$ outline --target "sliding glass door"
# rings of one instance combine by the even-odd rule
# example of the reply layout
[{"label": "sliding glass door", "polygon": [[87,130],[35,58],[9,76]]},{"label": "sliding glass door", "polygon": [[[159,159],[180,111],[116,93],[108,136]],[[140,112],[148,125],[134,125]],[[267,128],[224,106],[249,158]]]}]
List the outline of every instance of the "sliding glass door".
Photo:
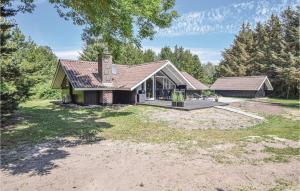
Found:
[{"label": "sliding glass door", "polygon": [[146,80],[145,84],[146,82],[146,99],[149,100],[154,100],[154,77],[152,77],[147,80]]}]

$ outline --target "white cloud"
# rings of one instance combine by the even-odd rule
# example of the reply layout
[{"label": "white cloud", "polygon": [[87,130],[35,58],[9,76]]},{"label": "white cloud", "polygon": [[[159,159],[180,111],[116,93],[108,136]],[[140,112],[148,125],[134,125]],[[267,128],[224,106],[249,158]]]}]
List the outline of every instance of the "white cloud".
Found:
[{"label": "white cloud", "polygon": [[207,63],[208,61],[213,63],[215,64],[219,63],[219,62],[221,58],[221,52],[222,51],[208,48],[186,48],[189,49],[194,54],[198,55],[202,63]]},{"label": "white cloud", "polygon": [[[186,50],[190,50],[193,54],[195,54],[199,56],[201,62],[204,63],[211,62],[215,64],[219,63],[219,62],[221,58],[221,50],[214,49],[208,48],[202,48],[200,47],[196,48],[192,47],[194,48],[185,47]],[[160,53],[160,51],[162,47],[146,46],[144,46],[144,50],[149,49],[153,50],[156,54]],[[174,48],[170,48],[173,50],[174,50]]]},{"label": "white cloud", "polygon": [[169,28],[158,30],[158,35],[163,36],[176,36],[198,34],[203,34],[216,32],[235,33],[238,31],[242,22],[249,22],[253,25],[259,21],[264,21],[269,18],[272,13],[278,14],[288,6],[294,6],[299,4],[300,0],[249,0],[249,1],[217,8],[204,11],[187,13],[182,15],[174,21],[171,27]]},{"label": "white cloud", "polygon": [[69,50],[65,51],[54,51],[55,55],[59,58],[66,59],[78,59],[81,52],[81,50]]}]

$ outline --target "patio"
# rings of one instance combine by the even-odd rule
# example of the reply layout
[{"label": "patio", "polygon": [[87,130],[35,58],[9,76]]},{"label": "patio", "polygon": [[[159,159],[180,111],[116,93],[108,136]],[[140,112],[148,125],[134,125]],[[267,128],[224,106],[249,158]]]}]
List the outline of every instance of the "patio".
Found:
[{"label": "patio", "polygon": [[186,100],[184,106],[185,107],[172,107],[172,103],[171,101],[159,100],[155,100],[151,101],[147,101],[143,103],[137,103],[140,105],[146,105],[160,107],[173,109],[189,111],[192,110],[208,108],[216,106],[222,106],[229,105],[226,103],[218,102],[207,100]]}]

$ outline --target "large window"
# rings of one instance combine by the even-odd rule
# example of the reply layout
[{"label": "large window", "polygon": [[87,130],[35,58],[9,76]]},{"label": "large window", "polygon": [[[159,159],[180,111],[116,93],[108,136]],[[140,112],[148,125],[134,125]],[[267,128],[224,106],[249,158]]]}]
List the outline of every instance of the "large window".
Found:
[{"label": "large window", "polygon": [[156,99],[170,100],[169,99],[171,98],[171,94],[174,89],[176,89],[176,86],[174,82],[167,76],[162,72],[158,72],[155,76],[155,93]]},{"label": "large window", "polygon": [[154,88],[153,77],[152,77],[147,80],[146,81],[146,98],[150,100],[153,99],[154,99],[154,93],[153,95],[154,91]]},{"label": "large window", "polygon": [[155,75],[156,85],[156,89],[159,90],[171,90],[176,88],[176,86],[173,81],[168,78],[164,73],[160,72],[159,72]]}]

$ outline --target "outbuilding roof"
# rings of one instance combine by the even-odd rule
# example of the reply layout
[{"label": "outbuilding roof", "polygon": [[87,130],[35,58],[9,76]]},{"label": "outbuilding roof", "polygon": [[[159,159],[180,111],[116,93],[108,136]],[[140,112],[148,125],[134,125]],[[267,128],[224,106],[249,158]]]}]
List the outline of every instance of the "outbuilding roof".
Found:
[{"label": "outbuilding roof", "polygon": [[267,90],[273,90],[273,88],[267,76],[245,76],[241,77],[224,77],[217,79],[215,83],[209,88],[212,90],[237,90],[254,91],[258,90],[264,85],[262,84],[266,84]]},{"label": "outbuilding roof", "polygon": [[[175,78],[182,82],[186,83],[190,88],[200,90],[208,88],[190,75],[184,72],[180,72],[171,62],[167,60],[162,60],[164,61],[159,61],[136,65],[125,65],[113,64],[113,70],[112,81],[113,85],[110,89],[128,90],[132,90],[144,81],[160,70],[166,70],[166,72],[170,72],[170,75],[175,75]],[[52,85],[53,88],[60,88],[63,80],[64,76],[66,76],[74,89],[80,90],[95,89],[108,89],[101,82],[100,75],[99,77],[97,62],[70,60],[61,59],[58,64],[58,68],[55,75]]]}]

